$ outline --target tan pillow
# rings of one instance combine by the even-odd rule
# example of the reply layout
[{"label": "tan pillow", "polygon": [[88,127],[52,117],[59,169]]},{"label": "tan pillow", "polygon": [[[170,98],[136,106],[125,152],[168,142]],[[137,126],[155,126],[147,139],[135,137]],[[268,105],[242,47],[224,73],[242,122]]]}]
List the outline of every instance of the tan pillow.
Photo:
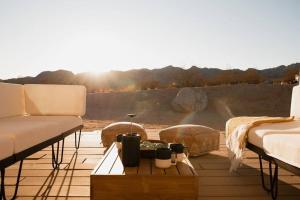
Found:
[{"label": "tan pillow", "polygon": [[[113,123],[102,129],[101,137],[103,145],[103,146],[108,147],[115,141],[116,137],[118,134],[129,133],[131,132],[131,123],[129,122],[115,122],[117,123]],[[132,132],[134,133],[138,133],[141,135],[141,139],[144,140],[148,139],[147,138],[147,135],[145,130],[144,127],[136,123],[132,123]]]},{"label": "tan pillow", "polygon": [[25,104],[26,112],[31,115],[52,115],[59,116],[63,115],[68,116],[68,115],[73,116],[84,116],[86,109],[86,89],[84,86],[76,85],[57,85],[27,84],[23,87],[25,87]]},{"label": "tan pillow", "polygon": [[0,83],[0,118],[24,115],[25,105],[24,94],[24,90],[23,85],[13,84],[4,83]]},{"label": "tan pillow", "polygon": [[161,140],[168,143],[182,143],[186,146],[187,146],[189,150],[190,156],[199,156],[207,153],[213,150],[218,150],[219,148],[219,135],[220,137],[219,131],[216,130],[211,128],[199,125],[187,124],[183,124],[185,125],[179,125],[167,128],[160,131],[159,134]]}]

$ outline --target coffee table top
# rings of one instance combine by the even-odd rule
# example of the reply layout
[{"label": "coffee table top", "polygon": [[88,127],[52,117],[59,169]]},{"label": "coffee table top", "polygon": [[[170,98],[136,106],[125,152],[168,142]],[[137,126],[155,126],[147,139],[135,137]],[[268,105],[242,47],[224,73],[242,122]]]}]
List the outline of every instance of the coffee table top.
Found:
[{"label": "coffee table top", "polygon": [[198,176],[197,172],[196,172],[188,159],[186,158],[181,162],[177,162],[177,164],[172,166],[167,169],[160,169],[155,166],[154,159],[141,159],[139,167],[124,167],[122,163],[121,158],[119,155],[118,150],[114,142],[110,147],[105,154],[103,158],[93,171],[91,176],[96,175],[137,175],[137,176],[141,175],[170,176]]}]

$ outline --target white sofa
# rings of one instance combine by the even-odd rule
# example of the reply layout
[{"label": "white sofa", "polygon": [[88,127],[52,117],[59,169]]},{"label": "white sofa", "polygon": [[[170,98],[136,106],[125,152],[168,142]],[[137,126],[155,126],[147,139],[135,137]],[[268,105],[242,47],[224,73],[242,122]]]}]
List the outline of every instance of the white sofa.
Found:
[{"label": "white sofa", "polygon": [[[263,124],[259,126],[253,128],[248,132],[247,143],[247,148],[255,152],[259,155],[260,166],[261,168],[262,182],[264,189],[271,193],[273,200],[277,198],[278,165],[296,174],[300,175],[300,86],[295,86],[293,89],[292,94],[290,116],[294,116],[295,120],[290,122],[267,124]],[[272,168],[271,163],[275,164],[275,170],[270,178],[272,183],[268,189],[265,183],[263,175],[262,159],[267,160],[269,163],[270,172],[272,172]],[[229,125],[234,118],[228,120],[226,124],[226,131]]]},{"label": "white sofa", "polygon": [[[4,176],[5,168],[21,160],[20,169],[23,161],[26,157],[52,144],[52,151],[54,152],[53,144],[64,140],[66,136],[77,131],[81,131],[83,124],[81,117],[85,114],[86,104],[86,87],[77,85],[46,85],[32,84],[24,85],[0,83],[0,159],[1,179]],[[58,157],[54,153],[53,157],[54,162],[53,167],[55,168],[59,166]],[[4,191],[0,190],[4,199]],[[79,147],[79,143],[75,146]],[[60,150],[58,146],[57,151]]]}]

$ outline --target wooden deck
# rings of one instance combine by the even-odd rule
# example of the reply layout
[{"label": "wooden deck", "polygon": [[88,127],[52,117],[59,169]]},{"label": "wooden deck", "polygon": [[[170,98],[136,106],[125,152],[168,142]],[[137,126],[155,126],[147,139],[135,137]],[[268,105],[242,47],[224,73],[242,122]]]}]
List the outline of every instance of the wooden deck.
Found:
[{"label": "wooden deck", "polygon": [[[22,199],[27,200],[32,199],[67,200],[85,200],[90,199],[90,173],[102,157],[105,150],[100,143],[100,136],[99,132],[85,132],[82,137],[81,143],[81,147],[77,155],[74,151],[74,139],[73,135],[69,136],[66,141],[66,146],[64,160],[60,170],[53,171],[51,167],[51,149],[47,148],[35,154],[28,159],[24,161],[24,163],[18,196],[18,199]],[[257,156],[250,151],[246,151],[246,158],[243,165],[235,175],[228,172],[229,164],[224,143],[224,138],[221,137],[220,150],[198,158],[190,159],[193,165],[200,176],[199,199],[216,200],[229,200],[272,199],[262,188],[259,173],[259,166]],[[289,200],[296,199],[300,199],[300,177],[292,174],[279,168],[279,199]],[[7,169],[7,173],[6,183],[12,185],[7,187],[7,193],[12,194],[13,190],[13,186],[17,172],[18,164],[15,164]],[[157,139],[158,129],[147,129],[150,138]],[[263,164],[267,169],[267,163]]]}]

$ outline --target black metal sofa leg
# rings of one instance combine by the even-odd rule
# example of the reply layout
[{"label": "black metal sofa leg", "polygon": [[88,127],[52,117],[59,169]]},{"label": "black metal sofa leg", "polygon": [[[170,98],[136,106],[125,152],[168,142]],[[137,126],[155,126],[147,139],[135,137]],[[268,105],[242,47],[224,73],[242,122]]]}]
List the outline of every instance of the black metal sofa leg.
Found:
[{"label": "black metal sofa leg", "polygon": [[271,194],[273,200],[277,199],[278,189],[278,165],[276,164],[275,163],[274,174],[272,174],[272,167],[271,165],[269,166],[271,177],[272,175]]},{"label": "black metal sofa leg", "polygon": [[[272,191],[271,190],[271,188],[268,188],[266,185],[265,181],[263,168],[262,163],[262,156],[259,155],[260,172],[261,180],[263,189],[268,192]],[[272,178],[272,176],[270,176],[270,181]],[[272,182],[271,180],[270,183]],[[270,165],[270,162],[269,163]]]},{"label": "black metal sofa leg", "polygon": [[[62,144],[61,148],[61,152],[59,155],[60,147],[60,142],[61,141],[57,142],[56,151],[56,153],[54,149],[55,149],[54,144],[51,145],[52,149],[52,165],[53,169],[58,169],[63,160],[64,150],[64,139],[61,140]],[[76,131],[75,134],[75,143],[76,153],[80,146],[81,134],[81,130],[80,128],[78,136]]]},{"label": "black metal sofa leg", "polygon": [[0,196],[0,200],[5,199],[5,184],[4,186],[5,182],[4,180],[5,174],[5,169],[1,169],[1,183]]},{"label": "black metal sofa leg", "polygon": [[262,163],[262,156],[259,155],[260,171],[260,173],[262,184],[263,189],[269,193],[271,193],[272,199],[275,200],[277,198],[278,190],[278,166],[275,162],[274,174],[273,172],[272,163],[271,161],[268,161],[269,167],[269,179],[270,187],[268,188],[265,183],[263,168]]},{"label": "black metal sofa leg", "polygon": [[[52,165],[53,169],[55,169],[59,168],[59,167],[63,160],[64,150],[64,139],[61,140],[63,141],[59,141],[58,140],[57,145],[56,149],[57,147],[56,154],[54,148],[54,144],[51,145],[52,149]],[[62,142],[61,151],[61,152],[59,155],[60,147],[60,142]]]},{"label": "black metal sofa leg", "polygon": [[80,145],[81,133],[81,129],[79,130],[78,139],[77,138],[77,132],[75,132],[75,145],[76,151],[79,149]]},{"label": "black metal sofa leg", "polygon": [[[22,169],[23,164],[23,160],[21,160],[19,166],[18,174],[16,182],[14,194],[12,198],[10,199],[12,200],[16,199],[16,198],[18,191],[19,185]],[[1,190],[0,195],[1,193],[0,199],[6,200],[5,187],[5,169],[1,169]]]}]

